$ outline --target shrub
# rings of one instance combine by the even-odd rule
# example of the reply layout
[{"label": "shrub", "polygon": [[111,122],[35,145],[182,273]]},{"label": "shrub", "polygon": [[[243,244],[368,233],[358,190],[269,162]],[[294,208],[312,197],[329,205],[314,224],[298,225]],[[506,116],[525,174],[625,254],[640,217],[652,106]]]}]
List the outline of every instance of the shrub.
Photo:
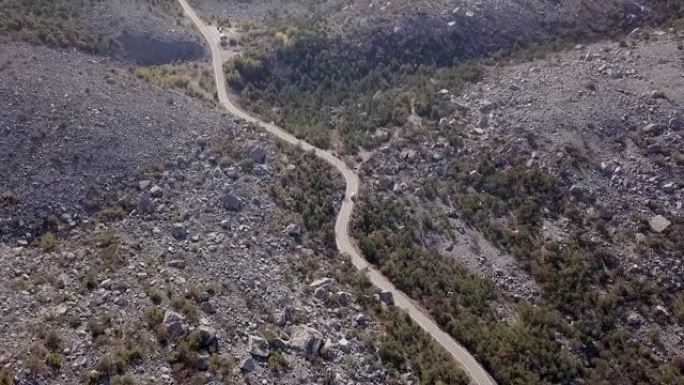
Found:
[{"label": "shrub", "polygon": [[64,362],[64,358],[63,357],[60,353],[54,352],[48,352],[46,356],[46,364],[51,368],[56,370],[60,370],[61,369]]},{"label": "shrub", "polygon": [[182,297],[175,297],[172,301],[172,305],[175,309],[180,311],[185,314],[189,321],[196,324],[199,320],[199,312],[198,308],[196,304],[186,298]]},{"label": "shrub", "polygon": [[148,326],[152,329],[156,328],[159,325],[163,322],[164,312],[162,308],[156,306],[146,309],[143,314],[143,319]]},{"label": "shrub", "polygon": [[98,220],[103,223],[107,223],[124,219],[127,214],[125,210],[119,205],[113,205],[98,212],[96,216]]},{"label": "shrub", "polygon": [[8,368],[4,367],[0,367],[0,385],[14,385],[14,375],[12,371]]},{"label": "shrub", "polygon": [[105,334],[105,330],[112,326],[112,320],[110,315],[106,314],[97,319],[93,319],[89,320],[87,324],[87,328],[93,338],[96,338]]},{"label": "shrub", "polygon": [[4,194],[0,194],[0,207],[5,207],[14,206],[20,203],[20,199],[15,195],[10,193],[2,193]]},{"label": "shrub", "polygon": [[52,232],[47,232],[41,236],[38,240],[38,247],[44,252],[52,252],[57,250],[58,246],[58,241],[56,236]]},{"label": "shrub", "polygon": [[136,378],[129,374],[124,374],[126,375],[117,375],[111,378],[110,385],[136,385],[137,383],[135,379]]},{"label": "shrub", "polygon": [[106,41],[101,43],[89,32],[87,26],[83,23],[85,13],[97,2],[102,0],[34,0],[30,1],[20,0],[5,0],[3,4],[3,13],[0,19],[0,32],[33,43],[42,43],[50,46],[67,47],[75,47],[88,51],[103,51],[107,43]]},{"label": "shrub", "polygon": [[290,364],[281,352],[273,352],[269,357],[267,362],[267,366],[271,369],[277,372],[284,370],[289,369]]},{"label": "shrub", "polygon": [[52,330],[50,331],[49,331],[45,339],[45,345],[50,351],[57,352],[61,351],[62,347],[62,339],[56,331]]}]

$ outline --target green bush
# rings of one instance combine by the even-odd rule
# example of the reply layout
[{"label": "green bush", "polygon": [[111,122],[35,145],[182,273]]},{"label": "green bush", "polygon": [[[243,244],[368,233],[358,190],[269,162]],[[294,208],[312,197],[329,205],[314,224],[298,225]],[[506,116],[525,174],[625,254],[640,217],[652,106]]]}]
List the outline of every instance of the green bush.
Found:
[{"label": "green bush", "polygon": [[52,252],[57,250],[58,246],[58,241],[56,236],[52,232],[47,232],[41,236],[38,240],[38,247],[44,252]]},{"label": "green bush", "polygon": [[46,364],[51,368],[56,370],[60,370],[63,366],[64,360],[63,356],[59,353],[55,352],[48,352],[46,356]]},{"label": "green bush", "polygon": [[[653,301],[672,302],[676,313],[682,312],[684,299],[674,299],[651,283],[625,279],[616,268],[618,259],[609,250],[599,247],[584,233],[588,230],[600,232],[600,223],[587,222],[579,213],[584,208],[563,193],[569,189],[542,170],[516,163],[509,166],[498,166],[485,154],[476,165],[465,159],[453,159],[446,177],[435,190],[448,191],[450,198],[464,219],[477,228],[497,246],[515,256],[543,288],[543,297],[535,306],[519,303],[514,310],[518,318],[512,323],[502,322],[495,306],[499,299],[497,293],[487,282],[470,274],[450,259],[422,246],[421,236],[425,223],[418,217],[408,214],[411,201],[364,197],[355,222],[356,235],[362,250],[373,263],[401,289],[422,303],[442,327],[476,354],[500,384],[570,384],[577,379],[593,384],[655,384],[668,383],[675,373],[673,361],[663,362],[644,352],[651,351],[644,343],[629,337],[633,332],[620,324],[625,309],[652,306]],[[562,244],[539,237],[544,217],[560,216],[572,217],[578,230],[569,230]],[[396,354],[396,346],[389,344],[381,346],[383,357],[400,366],[402,358]],[[654,236],[652,243],[661,249],[679,247],[663,243]]]},{"label": "green bush", "polygon": [[288,34],[288,44],[279,46],[272,52],[251,51],[235,59],[223,67],[228,83],[245,97],[256,111],[281,124],[300,138],[304,138],[317,146],[325,148],[331,144],[332,131],[336,129],[345,150],[355,152],[359,146],[370,147],[377,143],[373,135],[376,129],[404,124],[413,108],[421,117],[439,119],[436,107],[436,89],[428,79],[432,79],[438,86],[458,90],[464,83],[478,81],[481,76],[480,65],[470,62],[454,65],[443,63],[437,66],[431,58],[405,54],[404,50],[397,50],[386,56],[378,57],[356,46],[325,35],[322,31],[300,28],[291,38]]}]

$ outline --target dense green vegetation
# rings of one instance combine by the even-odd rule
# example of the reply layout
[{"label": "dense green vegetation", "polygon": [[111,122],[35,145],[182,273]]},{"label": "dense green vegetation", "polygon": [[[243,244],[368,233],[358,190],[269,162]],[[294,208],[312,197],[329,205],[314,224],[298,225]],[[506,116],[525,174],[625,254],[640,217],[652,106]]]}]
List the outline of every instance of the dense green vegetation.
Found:
[{"label": "dense green vegetation", "polygon": [[557,330],[562,321],[557,313],[545,308],[526,306],[517,309],[523,317],[512,325],[500,321],[495,306],[496,294],[487,282],[469,274],[460,266],[432,251],[422,248],[414,233],[419,226],[418,220],[406,214],[402,202],[369,198],[364,204],[357,225],[360,243],[364,253],[374,263],[399,287],[424,304],[443,327],[465,344],[482,360],[498,381],[507,384],[526,384],[569,383],[577,374],[576,363],[564,349],[554,341],[553,331]]},{"label": "dense green vegetation", "polygon": [[83,18],[86,12],[94,5],[101,0],[0,0],[0,8],[3,12],[0,16],[0,33],[16,38],[34,43],[42,43],[50,46],[67,47],[73,46],[82,49],[93,51],[103,48],[104,44],[93,36],[83,23]]},{"label": "dense green vegetation", "polygon": [[[679,361],[663,362],[652,354],[649,348],[632,336],[633,331],[619,323],[626,309],[648,307],[673,300],[669,294],[647,282],[638,282],[625,278],[617,267],[616,259],[608,249],[603,249],[587,235],[587,231],[600,232],[600,224],[580,215],[577,205],[562,193],[558,181],[541,170],[517,164],[495,167],[492,159],[485,154],[477,165],[468,164],[463,159],[453,160],[447,181],[433,183],[433,199],[451,199],[467,221],[479,229],[493,242],[514,255],[531,273],[544,290],[544,300],[537,306],[519,304],[516,309],[518,320],[506,324],[495,311],[496,294],[484,281],[470,275],[447,258],[421,246],[419,219],[405,213],[408,202],[367,198],[357,222],[358,236],[363,251],[392,281],[424,304],[443,327],[477,354],[501,384],[573,384],[579,379],[592,384],[680,384],[684,382],[684,369]],[[561,244],[539,238],[543,216],[562,215],[573,218],[577,229]]]},{"label": "dense green vegetation", "polygon": [[334,193],[338,188],[339,179],[330,173],[329,167],[312,153],[300,154],[290,148],[287,153],[291,156],[292,166],[280,168],[278,181],[271,186],[271,194],[278,205],[301,215],[306,238],[304,242],[318,250],[330,253],[335,250],[334,225],[335,216],[337,211],[337,204],[334,198]]},{"label": "dense green vegetation", "polygon": [[[494,167],[492,159],[484,155],[477,168],[476,178],[461,164],[453,163],[450,171],[451,181],[448,192],[467,220],[485,233],[489,239],[510,252],[528,269],[544,289],[546,303],[572,321],[572,327],[565,332],[574,349],[588,364],[582,365],[582,376],[590,383],[607,383],[617,378],[632,383],[664,383],[661,377],[668,367],[650,355],[647,347],[630,337],[632,332],[615,321],[622,319],[625,309],[650,307],[671,301],[670,295],[651,283],[633,280],[623,275],[618,267],[617,259],[609,248],[603,248],[589,235],[601,235],[607,242],[612,239],[604,232],[601,220],[579,214],[587,207],[560,193],[560,183],[541,170],[525,167],[521,162],[504,169]],[[540,238],[542,217],[566,216],[573,221],[570,234],[560,243]],[[502,219],[513,213],[508,223]],[[679,382],[684,380],[680,373]]]},{"label": "dense green vegetation", "polygon": [[457,89],[463,82],[479,80],[481,70],[477,64],[466,62],[453,67],[443,67],[447,59],[441,56],[456,53],[458,46],[444,48],[443,55],[402,55],[398,57],[360,49],[339,39],[326,37],[322,31],[290,28],[276,33],[282,43],[273,52],[261,53],[253,52],[239,57],[226,66],[227,79],[231,86],[238,90],[257,112],[275,120],[297,136],[305,138],[317,146],[326,147],[336,144],[333,128],[338,132],[343,149],[354,152],[359,146],[371,146],[378,140],[372,136],[378,128],[390,128],[403,125],[412,113],[426,117],[436,117],[436,92],[441,88]]}]

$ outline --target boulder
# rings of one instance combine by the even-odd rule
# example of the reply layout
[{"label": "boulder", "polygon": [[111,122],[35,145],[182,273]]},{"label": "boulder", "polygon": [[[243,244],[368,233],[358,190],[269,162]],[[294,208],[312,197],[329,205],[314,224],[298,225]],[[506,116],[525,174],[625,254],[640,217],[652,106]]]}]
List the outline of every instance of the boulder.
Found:
[{"label": "boulder", "polygon": [[661,145],[657,143],[654,143],[647,146],[647,154],[649,155],[653,155],[658,154],[662,152],[662,145]]},{"label": "boulder", "polygon": [[638,313],[634,312],[635,311],[630,311],[627,316],[627,324],[631,326],[639,326],[641,323],[641,319]]},{"label": "boulder", "polygon": [[287,306],[283,311],[280,316],[278,323],[279,326],[284,326],[294,321],[296,309],[292,306]]},{"label": "boulder", "polygon": [[297,238],[301,236],[301,229],[299,225],[293,223],[288,225],[284,231],[285,233],[294,238]]},{"label": "boulder", "polygon": [[172,226],[171,235],[177,240],[185,240],[187,237],[188,233],[187,229],[183,224],[179,223],[174,223]]},{"label": "boulder", "polygon": [[166,310],[163,319],[163,323],[170,334],[184,334],[187,329],[187,325],[185,323],[186,318],[182,314],[175,312],[171,310]]},{"label": "boulder", "polygon": [[242,202],[237,196],[227,192],[225,192],[221,199],[222,206],[227,210],[232,211],[240,211],[242,208]]},{"label": "boulder", "polygon": [[197,355],[195,362],[195,369],[199,371],[207,371],[209,368],[209,363],[210,355],[206,354],[199,354],[201,355]]},{"label": "boulder", "polygon": [[320,349],[320,353],[321,355],[330,359],[334,358],[335,353],[333,349],[335,345],[330,339],[326,339],[323,345]]},{"label": "boulder", "polygon": [[333,278],[325,277],[326,278],[321,278],[313,281],[309,286],[314,289],[320,287],[329,287],[334,283],[334,279]]},{"label": "boulder", "polygon": [[264,339],[260,337],[256,336],[250,335],[248,340],[249,342],[249,352],[252,356],[260,358],[267,358],[270,354],[270,348],[268,342]]},{"label": "boulder", "polygon": [[664,307],[660,305],[656,305],[652,313],[653,317],[658,321],[662,322],[666,321],[670,318],[670,314],[668,310]]},{"label": "boulder", "polygon": [[283,350],[288,349],[289,345],[288,341],[278,337],[277,337],[270,340],[268,342],[270,347],[276,350]]},{"label": "boulder", "polygon": [[677,185],[673,182],[668,182],[663,184],[662,189],[667,193],[672,193],[677,189]]},{"label": "boulder", "polygon": [[338,341],[337,344],[338,348],[343,352],[345,353],[349,353],[351,349],[351,346],[350,341],[343,337],[343,338]]},{"label": "boulder", "polygon": [[678,118],[673,118],[669,120],[669,126],[671,130],[676,131],[683,130],[684,128],[684,119]]},{"label": "boulder", "polygon": [[150,189],[150,193],[152,197],[159,198],[163,195],[163,191],[161,187],[157,185],[155,185]]},{"label": "boulder", "polygon": [[141,191],[146,191],[149,187],[151,183],[149,180],[141,180],[138,182],[138,186]]},{"label": "boulder", "polygon": [[665,124],[659,123],[651,123],[643,127],[641,131],[647,134],[656,135],[658,135],[664,131],[667,127]]},{"label": "boulder", "polygon": [[219,347],[219,343],[217,335],[216,330],[207,326],[200,326],[192,333],[196,336],[198,345],[200,349],[203,349],[210,353],[218,353]]},{"label": "boulder", "polygon": [[248,373],[253,371],[255,369],[255,365],[254,360],[250,357],[245,357],[241,362],[239,367],[241,371]]},{"label": "boulder", "polygon": [[576,185],[572,185],[569,191],[571,195],[575,200],[579,202],[590,203],[594,200],[594,196],[592,192],[585,188]]},{"label": "boulder", "polygon": [[146,215],[150,214],[154,212],[154,205],[152,201],[149,193],[143,192],[140,196],[138,201],[137,210],[138,214],[142,215]]},{"label": "boulder", "polygon": [[665,93],[661,91],[655,90],[650,92],[650,97],[654,99],[667,99],[667,97]]},{"label": "boulder", "polygon": [[306,358],[309,359],[317,355],[323,344],[324,340],[321,333],[315,329],[305,325],[298,325],[293,328],[292,336],[289,342],[289,347],[294,350],[303,353]]},{"label": "boulder", "polygon": [[267,152],[263,147],[259,145],[255,145],[250,149],[248,153],[248,157],[255,163],[262,164],[266,161],[267,153]]},{"label": "boulder", "polygon": [[330,293],[326,287],[319,287],[315,289],[314,293],[314,297],[320,301],[324,301],[328,299]]},{"label": "boulder", "polygon": [[357,325],[358,326],[363,327],[368,327],[371,321],[365,314],[361,313],[358,313],[354,318],[354,320]]},{"label": "boulder", "polygon": [[206,301],[201,303],[200,307],[203,312],[207,314],[215,314],[216,312],[216,308],[214,304],[210,301]]},{"label": "boulder", "polygon": [[649,220],[649,224],[651,228],[654,232],[660,233],[667,229],[670,226],[671,222],[666,218],[661,215],[656,215],[658,216],[651,217]]},{"label": "boulder", "polygon": [[379,300],[388,305],[393,305],[394,303],[393,296],[392,292],[388,291],[382,291],[378,294]]},{"label": "boulder", "polygon": [[348,292],[344,291],[340,291],[336,293],[336,300],[339,306],[344,307],[348,306],[351,302],[352,298],[350,294]]}]

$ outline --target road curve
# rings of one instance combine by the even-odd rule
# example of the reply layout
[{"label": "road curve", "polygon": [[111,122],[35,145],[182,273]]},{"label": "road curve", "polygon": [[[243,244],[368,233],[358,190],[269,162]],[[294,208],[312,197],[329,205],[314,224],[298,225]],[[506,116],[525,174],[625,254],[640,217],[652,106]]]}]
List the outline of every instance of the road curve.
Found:
[{"label": "road curve", "polygon": [[496,383],[472,355],[449,335],[440,329],[438,325],[427,315],[427,311],[395,287],[390,281],[363,258],[349,235],[349,226],[354,205],[353,198],[358,194],[359,182],[358,175],[340,159],[329,152],[315,147],[304,141],[298,139],[278,126],[263,121],[241,109],[231,102],[228,96],[223,70],[223,65],[219,49],[218,32],[215,33],[203,23],[186,0],[178,0],[187,16],[191,19],[206,40],[211,50],[212,59],[220,104],[232,114],[248,122],[254,123],[279,139],[296,146],[305,151],[313,151],[315,155],[330,164],[344,177],[346,184],[345,196],[335,224],[335,234],[337,246],[341,254],[349,256],[355,267],[361,270],[365,270],[370,281],[380,289],[392,292],[394,299],[395,305],[408,313],[414,322],[434,338],[460,365],[475,385],[495,385]]}]

